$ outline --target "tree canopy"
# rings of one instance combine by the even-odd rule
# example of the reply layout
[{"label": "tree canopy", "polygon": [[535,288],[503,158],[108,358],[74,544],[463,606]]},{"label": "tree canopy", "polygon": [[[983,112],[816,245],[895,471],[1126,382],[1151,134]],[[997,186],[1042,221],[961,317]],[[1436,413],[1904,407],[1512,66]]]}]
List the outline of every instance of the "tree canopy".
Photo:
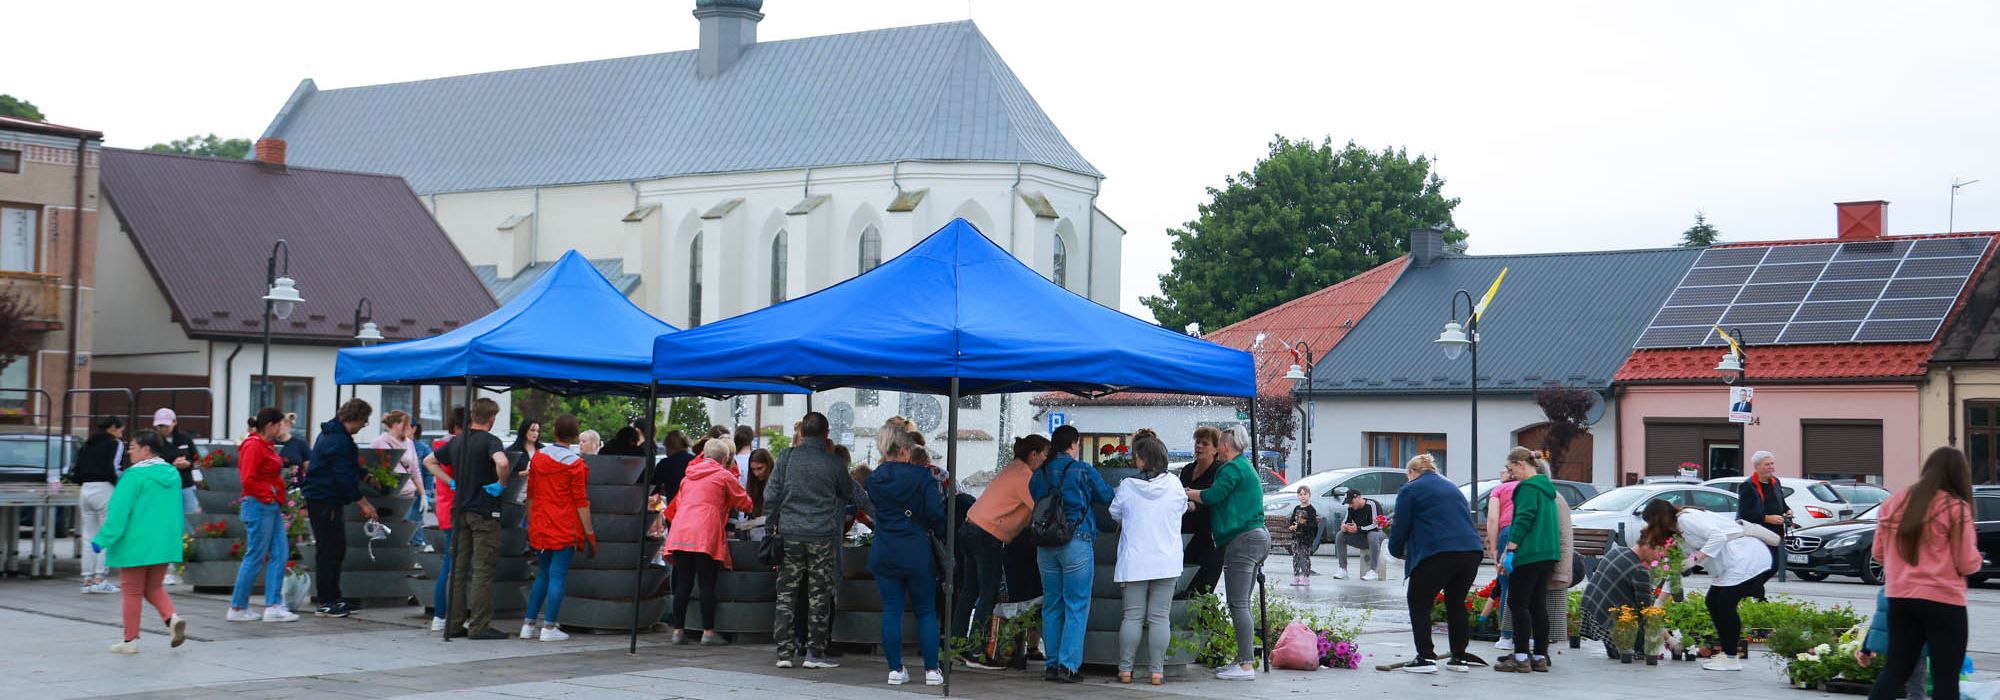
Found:
[{"label": "tree canopy", "polygon": [[27,301],[11,290],[0,289],[0,372],[4,370],[15,361],[34,351],[34,335],[28,327],[31,320],[31,312]]},{"label": "tree canopy", "polygon": [[1694,248],[1701,248],[1711,246],[1719,242],[1720,230],[1706,221],[1705,212],[1697,211],[1694,224],[1682,233],[1681,247]]},{"label": "tree canopy", "polygon": [[0,116],[4,116],[42,121],[46,119],[43,114],[34,104],[7,94],[0,94]]},{"label": "tree canopy", "polygon": [[1448,242],[1462,241],[1466,235],[1451,219],[1459,200],[1442,195],[1443,182],[1426,156],[1411,157],[1400,147],[1371,151],[1352,142],[1336,148],[1328,138],[1317,143],[1278,136],[1252,170],[1227,177],[1225,187],[1207,189],[1212,201],[1199,207],[1199,218],[1169,232],[1175,253],[1170,272],[1160,277],[1161,294],[1142,299],[1160,325],[1178,330],[1194,324],[1211,331],[1354,276],[1406,253],[1411,229],[1430,226],[1444,231]]},{"label": "tree canopy", "polygon": [[211,133],[206,135],[192,135],[183,139],[177,139],[167,143],[148,146],[147,151],[184,154],[232,159],[243,159],[250,151],[253,143],[249,140],[241,138],[223,139],[215,134]]}]

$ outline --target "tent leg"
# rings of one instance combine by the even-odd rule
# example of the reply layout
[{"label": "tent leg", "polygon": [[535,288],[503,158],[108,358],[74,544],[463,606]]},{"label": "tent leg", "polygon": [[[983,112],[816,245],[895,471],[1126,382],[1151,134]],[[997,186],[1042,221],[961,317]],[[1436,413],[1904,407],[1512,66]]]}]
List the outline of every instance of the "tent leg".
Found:
[{"label": "tent leg", "polygon": [[[945,546],[946,556],[941,580],[945,594],[942,609],[945,613],[941,618],[947,620],[945,630],[948,635],[953,626],[955,611],[954,600],[956,592],[953,585],[956,553],[955,544],[955,529],[949,525],[957,520],[957,501],[955,497],[958,482],[957,467],[957,441],[958,437],[960,386],[958,377],[952,377],[949,386],[949,404],[946,465],[951,491],[942,494],[946,504]],[[949,698],[953,665],[947,658],[941,665],[944,676],[943,694]],[[948,656],[952,641],[947,637],[942,651]]]},{"label": "tent leg", "polygon": [[[1261,645],[1260,656],[1264,673],[1269,671],[1270,637],[1267,618],[1268,612],[1265,600],[1264,578],[1261,565],[1258,566],[1256,578],[1258,588],[1259,610],[1258,618],[1259,638],[1267,641]],[[1248,424],[1250,439],[1249,451],[1250,461],[1253,471],[1261,482],[1261,472],[1257,471],[1260,461],[1257,425],[1258,398],[1254,396],[1249,399]]]},{"label": "tent leg", "polygon": [[807,413],[814,411],[814,393],[808,392],[805,397]]},{"label": "tent leg", "polygon": [[[639,588],[643,585],[643,576],[648,559],[644,544],[646,540],[642,535],[638,564],[635,568],[635,595],[632,606],[632,623],[628,644],[628,654],[636,655],[637,636],[639,632],[643,593]],[[645,441],[645,463],[643,483],[650,495],[655,466],[655,441],[650,434]],[[657,412],[658,392],[658,383],[650,383],[646,407],[646,420],[657,435],[658,428],[655,422]]]},{"label": "tent leg", "polygon": [[[446,556],[452,557],[454,565],[447,583],[449,601],[458,601],[465,605],[470,575],[467,567],[457,565],[457,553],[463,545],[462,533],[456,533],[462,535],[451,538],[451,547]],[[469,434],[471,427],[471,416],[475,386],[473,378],[469,376],[465,378],[463,401],[463,420],[459,427],[461,437]],[[469,445],[467,440],[452,438],[455,449],[453,465],[461,465],[467,463]],[[443,635],[444,641],[449,642],[453,633],[448,602],[443,616],[448,620]],[[471,611],[467,605],[468,620]],[[443,517],[453,517],[449,512]],[[447,424],[450,417],[447,411]]]}]

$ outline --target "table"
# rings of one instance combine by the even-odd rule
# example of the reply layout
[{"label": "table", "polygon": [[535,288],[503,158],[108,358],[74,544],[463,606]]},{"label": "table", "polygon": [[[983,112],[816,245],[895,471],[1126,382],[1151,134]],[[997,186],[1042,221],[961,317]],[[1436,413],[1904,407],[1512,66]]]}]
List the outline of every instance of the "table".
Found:
[{"label": "table", "polygon": [[28,509],[33,513],[30,534],[31,548],[25,562],[27,576],[41,578],[52,577],[55,573],[55,552],[60,510],[78,507],[79,487],[68,484],[24,483],[0,483],[0,521],[5,523],[5,535],[0,537],[0,546],[4,546],[4,552],[0,552],[0,573],[12,575],[22,573],[22,558],[19,552],[20,528],[19,523],[21,510]]}]

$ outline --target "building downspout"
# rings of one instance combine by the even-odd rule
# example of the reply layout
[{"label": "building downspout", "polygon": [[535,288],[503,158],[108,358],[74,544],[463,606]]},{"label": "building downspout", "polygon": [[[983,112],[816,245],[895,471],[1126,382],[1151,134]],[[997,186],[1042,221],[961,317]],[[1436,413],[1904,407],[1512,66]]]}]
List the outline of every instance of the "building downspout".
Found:
[{"label": "building downspout", "polygon": [[1019,185],[1022,178],[1022,161],[1016,161],[1016,176],[1013,183],[1010,187],[1008,200],[1009,206],[1009,238],[1008,253],[1018,255],[1015,249],[1016,243],[1016,228],[1017,210],[1020,204],[1018,194]]},{"label": "building downspout", "polygon": [[[70,290],[66,329],[67,360],[65,364],[64,407],[63,412],[68,414],[68,390],[76,388],[76,375],[78,367],[77,341],[80,306],[81,241],[84,234],[82,215],[84,210],[87,149],[89,139],[79,136],[77,142],[75,173],[72,238],[70,242],[71,256],[69,275]],[[65,433],[68,428],[68,416],[60,417]]]},{"label": "building downspout", "polygon": [[1958,403],[1956,395],[1956,380],[1953,366],[1947,365],[1944,369],[1947,381],[1948,431],[1948,445],[1955,447],[1958,445]]},{"label": "building downspout", "polygon": [[532,191],[530,241],[529,260],[525,269],[530,269],[534,267],[538,260],[539,226],[541,222],[539,211],[540,187],[534,187]]},{"label": "building downspout", "polygon": [[628,181],[628,186],[631,191],[632,197],[632,209],[636,211],[639,207],[641,198],[640,191],[636,180]]},{"label": "building downspout", "polygon": [[892,167],[892,185],[895,191],[896,198],[901,198],[903,195],[903,191],[900,185],[899,177],[901,160],[900,159],[893,162]]},{"label": "building downspout", "polygon": [[807,166],[804,171],[804,181],[802,187],[802,198],[810,198],[810,181],[813,167]]},{"label": "building downspout", "polygon": [[237,356],[244,349],[244,343],[239,340],[234,350],[226,357],[224,372],[224,405],[220,420],[212,419],[211,434],[217,436],[228,436],[229,422],[232,418],[233,398],[233,364]]},{"label": "building downspout", "polygon": [[1086,218],[1086,248],[1089,252],[1086,270],[1086,298],[1094,298],[1095,247],[1094,241],[1095,201],[1101,192],[1102,178],[1096,178],[1094,182],[1094,189],[1085,212]]},{"label": "building downspout", "polygon": [[[1619,403],[1619,395],[1623,393],[1623,386],[1615,384],[1609,388],[1608,398],[1611,402],[1610,409],[1617,412],[1619,418],[1613,422],[1613,441],[1619,451],[1624,450],[1625,438],[1623,431],[1623,412],[1617,410]],[[1613,460],[1614,473],[1610,483],[1613,488],[1623,486],[1623,474],[1618,472],[1618,460]],[[1643,473],[1645,466],[1643,462],[1639,467]]]}]

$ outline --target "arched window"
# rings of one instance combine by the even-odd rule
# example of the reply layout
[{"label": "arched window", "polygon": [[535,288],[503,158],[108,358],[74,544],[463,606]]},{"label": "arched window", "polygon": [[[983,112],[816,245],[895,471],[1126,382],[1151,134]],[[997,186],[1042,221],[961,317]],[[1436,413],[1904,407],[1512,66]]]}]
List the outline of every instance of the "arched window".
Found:
[{"label": "arched window", "polygon": [[859,273],[865,273],[880,265],[882,261],[881,246],[881,238],[876,228],[871,224],[863,231],[859,244]]},{"label": "arched window", "polygon": [[689,266],[689,288],[688,327],[692,328],[701,324],[702,294],[702,237],[698,232],[690,245]]},{"label": "arched window", "polygon": [[1059,286],[1067,287],[1067,259],[1066,244],[1063,237],[1059,234],[1054,236],[1053,255],[1053,266],[1052,279]]},{"label": "arched window", "polygon": [[786,279],[788,268],[787,252],[788,248],[786,231],[780,230],[772,241],[770,268],[771,279],[770,286],[770,304],[777,304],[786,300]]}]

